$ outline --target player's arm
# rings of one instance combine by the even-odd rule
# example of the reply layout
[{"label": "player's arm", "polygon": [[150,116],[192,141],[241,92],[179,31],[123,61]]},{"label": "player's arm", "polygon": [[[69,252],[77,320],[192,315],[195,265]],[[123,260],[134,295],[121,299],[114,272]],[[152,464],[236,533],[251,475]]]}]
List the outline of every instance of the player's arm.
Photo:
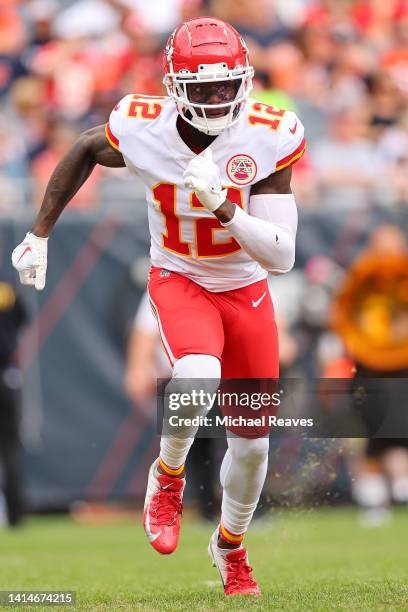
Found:
[{"label": "player's arm", "polygon": [[[298,217],[296,203],[290,187],[292,168],[288,167],[272,174],[252,187],[249,203],[249,214],[235,205],[232,210],[231,202],[227,201],[214,213],[246,252],[265,269],[273,274],[282,274],[291,270],[295,261],[295,247]],[[222,210],[224,205],[227,210]]]},{"label": "player's arm", "polygon": [[47,237],[64,209],[88,178],[97,164],[107,167],[124,167],[125,163],[122,154],[110,145],[105,134],[105,126],[98,126],[82,133],[56,167],[47,186],[44,198],[40,210],[30,232],[39,237]]},{"label": "player's arm", "polygon": [[45,285],[47,261],[47,242],[50,232],[64,209],[90,175],[97,164],[108,167],[124,167],[125,163],[121,153],[110,145],[105,134],[105,126],[98,126],[82,133],[56,167],[47,186],[42,204],[31,230],[26,236],[22,243],[15,248],[12,255],[13,266],[18,270],[22,284],[33,285],[39,290],[43,289]]},{"label": "player's arm", "polygon": [[251,193],[249,214],[238,206],[226,199],[227,190],[222,190],[218,170],[211,158],[211,153],[193,159],[184,175],[185,185],[193,189],[202,203],[215,215],[248,254],[264,268],[274,274],[282,274],[289,271],[293,267],[295,258],[295,243],[297,227],[297,212],[295,200],[290,188],[291,172],[290,167],[278,171],[253,186]]},{"label": "player's arm", "polygon": [[[273,194],[292,194],[291,187],[292,167],[285,168],[286,169],[273,173],[268,177],[260,181],[252,186],[250,196],[251,198],[256,195]],[[214,213],[222,224],[228,224],[234,217],[236,205],[228,200],[226,200]]]}]

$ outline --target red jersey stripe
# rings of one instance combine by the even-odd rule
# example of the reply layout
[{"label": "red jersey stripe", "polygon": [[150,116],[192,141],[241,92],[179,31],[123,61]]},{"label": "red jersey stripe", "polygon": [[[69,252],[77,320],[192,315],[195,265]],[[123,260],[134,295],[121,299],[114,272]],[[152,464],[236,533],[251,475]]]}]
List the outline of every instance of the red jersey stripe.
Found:
[{"label": "red jersey stripe", "polygon": [[278,171],[290,165],[299,159],[304,153],[306,149],[307,143],[304,137],[300,144],[293,152],[276,163],[276,170]]},{"label": "red jersey stripe", "polygon": [[105,130],[106,136],[108,141],[112,147],[118,150],[119,148],[119,139],[116,138],[112,132],[110,128],[109,123],[107,123],[106,126]]}]

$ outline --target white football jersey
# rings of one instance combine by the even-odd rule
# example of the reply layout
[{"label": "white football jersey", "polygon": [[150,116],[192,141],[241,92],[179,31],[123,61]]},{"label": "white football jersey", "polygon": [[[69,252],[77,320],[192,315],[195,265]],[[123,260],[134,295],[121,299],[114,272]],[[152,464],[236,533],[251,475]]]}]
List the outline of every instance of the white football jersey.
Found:
[{"label": "white football jersey", "polygon": [[[151,241],[151,261],[154,266],[181,273],[211,292],[233,290],[266,278],[267,272],[245,252],[214,215],[203,207],[195,195],[183,185],[183,173],[191,159],[196,155],[180,137],[176,124],[178,114],[174,101],[166,97],[153,97],[131,94],[124,97],[113,110],[106,128],[106,135],[111,145],[122,153],[128,168],[139,176],[145,186]],[[250,99],[236,124],[224,130],[210,145],[214,162],[220,170],[222,185],[229,189],[228,199],[242,207],[250,214],[249,201],[251,185],[292,164],[303,155],[306,147],[303,126],[294,112],[278,109]]]}]

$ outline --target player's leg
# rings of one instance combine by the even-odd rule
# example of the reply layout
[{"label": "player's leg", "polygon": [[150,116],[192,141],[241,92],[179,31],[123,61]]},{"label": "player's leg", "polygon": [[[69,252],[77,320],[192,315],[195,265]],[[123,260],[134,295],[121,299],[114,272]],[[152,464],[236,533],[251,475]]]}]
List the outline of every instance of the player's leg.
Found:
[{"label": "player's leg", "polygon": [[[213,535],[209,548],[212,558],[218,567],[223,578],[226,594],[259,594],[259,589],[252,576],[245,549],[242,545],[243,538],[248,529],[259,500],[267,472],[269,443],[268,426],[258,431],[249,428],[239,428],[228,432],[228,448],[222,464],[220,477],[223,490],[221,520],[219,528]],[[279,374],[277,333],[272,303],[266,282],[261,281],[243,289],[224,295],[222,312],[225,335],[225,345],[222,357],[222,378],[264,378],[276,380]],[[238,579],[232,575],[231,568],[235,568]],[[227,567],[231,573],[228,577]],[[275,389],[273,383],[269,387]]]},{"label": "player's leg", "polygon": [[265,437],[250,439],[239,437],[229,432],[228,437],[228,448],[221,466],[220,479],[223,488],[222,511],[222,517],[220,529],[221,541],[226,548],[232,545],[241,543],[248,528],[257,505],[267,472],[268,462],[269,438]]},{"label": "player's leg", "polygon": [[[166,388],[165,397],[190,392],[192,379],[204,379],[200,386],[204,386],[206,392],[211,393],[217,389],[221,373],[220,358],[224,341],[222,323],[217,309],[206,297],[204,292],[199,286],[178,274],[168,273],[161,276],[159,271],[155,270],[151,276],[149,286],[149,293],[158,322],[163,343],[169,356],[173,363],[173,376]],[[150,542],[155,549],[164,554],[168,554],[174,551],[177,545],[183,492],[185,484],[184,464],[198,427],[194,426],[181,426],[176,429],[164,432],[161,439],[160,456],[150,468],[145,504],[144,521],[146,533]],[[205,405],[191,403],[178,408],[177,414],[179,421],[202,414],[206,409]]]},{"label": "player's leg", "polygon": [[224,327],[225,339],[224,349],[222,355],[222,378],[254,378],[277,379],[279,375],[279,360],[278,337],[272,300],[269,291],[267,280],[265,279],[238,290],[222,293],[222,308],[221,313]]},{"label": "player's leg", "polygon": [[[165,393],[165,397],[176,396],[183,394],[189,395],[196,379],[200,379],[199,385],[206,395],[214,393],[218,387],[221,375],[221,367],[219,358],[206,354],[191,354],[176,360],[173,370],[172,380],[168,383]],[[159,471],[164,474],[177,477],[184,477],[184,466],[187,455],[198,429],[198,425],[179,425],[176,430],[172,427],[162,433],[160,446]],[[182,423],[184,419],[190,419],[197,416],[204,415],[207,409],[207,403],[198,403],[188,404],[178,406],[176,414],[179,422]]]},{"label": "player's leg", "polygon": [[[228,292],[228,303],[223,312],[225,343],[222,359],[222,375],[226,378],[263,378],[275,381],[279,375],[278,339],[273,307],[266,280],[233,292]],[[223,495],[220,543],[225,546],[240,542],[248,528],[259,499],[267,472],[269,441],[268,437],[269,427],[258,430],[250,428],[232,428],[228,433],[228,447],[221,470],[221,481],[223,488]],[[273,381],[269,386],[270,390],[274,391]]]},{"label": "player's leg", "polygon": [[[163,343],[172,362],[173,367],[172,380],[166,389],[166,394],[188,392],[191,387],[191,379],[199,378],[203,380],[202,384],[208,386],[205,390],[209,392],[217,388],[221,373],[220,358],[224,343],[224,334],[221,318],[217,309],[207,298],[204,290],[192,281],[178,274],[166,272],[162,277],[160,270],[154,269],[149,282],[149,292],[152,305],[157,318]],[[197,428],[189,429],[179,427],[177,439],[172,435],[167,435],[161,439],[161,470],[169,475],[179,475],[182,471],[183,465]],[[190,417],[200,414],[202,407],[190,405],[178,408],[176,415]],[[191,430],[192,435],[188,435]]]},{"label": "player's leg", "polygon": [[220,479],[223,490],[221,517],[220,525],[215,531],[210,541],[209,552],[214,564],[218,567],[223,581],[225,593],[229,595],[241,594],[260,595],[260,590],[252,575],[252,569],[249,565],[247,552],[242,544],[244,536],[248,529],[257,505],[267,472],[269,441],[267,437],[252,439],[246,439],[230,433],[228,439],[228,449],[224,457],[221,468]]}]

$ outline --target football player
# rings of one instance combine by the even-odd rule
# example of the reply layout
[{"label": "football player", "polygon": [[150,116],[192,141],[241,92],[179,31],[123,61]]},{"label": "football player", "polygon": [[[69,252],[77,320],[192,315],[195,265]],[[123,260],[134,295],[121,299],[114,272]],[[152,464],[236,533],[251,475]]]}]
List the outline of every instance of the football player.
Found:
[{"label": "football player", "polygon": [[[267,283],[267,273],[284,274],[294,266],[297,214],[295,199],[291,191],[291,166],[305,151],[304,129],[296,114],[249,99],[254,74],[243,39],[233,27],[215,18],[197,18],[180,25],[169,38],[164,55],[166,97],[127,94],[114,108],[106,126],[98,126],[83,133],[55,169],[33,227],[13,253],[12,260],[23,284],[34,285],[39,291],[45,287],[48,237],[63,209],[98,164],[110,167],[128,166],[145,184],[151,240],[150,300],[173,371],[172,385],[200,377],[207,389],[217,390],[220,378],[278,378],[278,342],[272,302]],[[210,540],[209,551],[213,563],[218,567],[226,595],[260,593],[242,543],[257,504],[267,471],[268,438],[264,431],[257,435],[233,428],[228,437],[228,448],[220,470],[223,493],[220,523]],[[162,436],[160,455],[150,468],[144,512],[144,527],[151,546],[164,555],[177,549],[185,477],[184,464],[196,430]],[[204,409],[193,405],[186,408],[191,417]]]}]

